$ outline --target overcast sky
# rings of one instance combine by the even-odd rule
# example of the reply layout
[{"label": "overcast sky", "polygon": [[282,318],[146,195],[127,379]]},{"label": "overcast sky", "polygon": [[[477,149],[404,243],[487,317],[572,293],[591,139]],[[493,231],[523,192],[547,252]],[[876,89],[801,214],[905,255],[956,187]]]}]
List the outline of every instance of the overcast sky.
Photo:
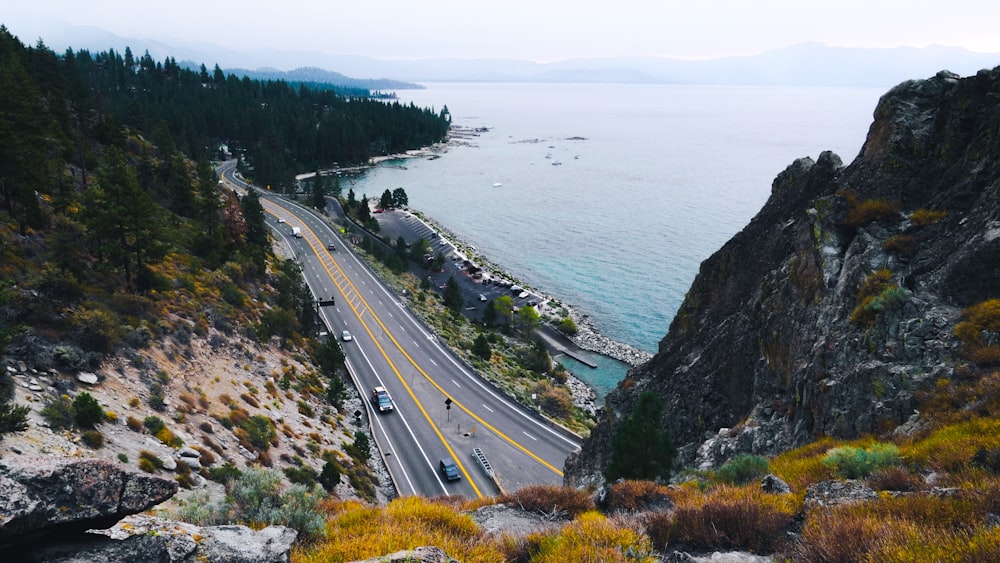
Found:
[{"label": "overcast sky", "polygon": [[[806,0],[708,0],[680,2],[669,0],[321,0],[173,0],[154,4],[143,0],[28,0],[23,7],[1,7],[0,20],[27,45],[38,40],[28,16],[47,15],[71,24],[95,26],[125,37],[165,41],[186,40],[203,41],[237,49],[271,47],[282,50],[316,50],[332,55],[353,54],[385,59],[434,58],[509,58],[548,62],[566,59],[631,55],[693,59],[756,54],[766,50],[812,41],[843,47],[956,46],[979,52],[1000,53],[1000,0],[845,0],[821,2]],[[16,0],[0,0],[0,4],[11,4]]]}]

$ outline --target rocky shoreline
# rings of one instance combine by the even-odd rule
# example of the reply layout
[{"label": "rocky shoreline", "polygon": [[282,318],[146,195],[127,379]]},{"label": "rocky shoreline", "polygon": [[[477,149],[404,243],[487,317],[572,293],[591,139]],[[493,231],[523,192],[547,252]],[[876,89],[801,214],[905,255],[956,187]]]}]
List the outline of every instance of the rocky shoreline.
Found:
[{"label": "rocky shoreline", "polygon": [[472,246],[435,220],[422,213],[411,211],[454,245],[456,249],[477,264],[505,279],[510,280],[540,297],[543,302],[554,302],[567,311],[568,316],[572,318],[578,329],[578,333],[570,338],[579,348],[620,361],[632,367],[636,367],[652,358],[652,354],[625,343],[613,340],[603,335],[597,330],[589,316],[573,306],[569,305],[542,292],[512,275],[482,255]]}]

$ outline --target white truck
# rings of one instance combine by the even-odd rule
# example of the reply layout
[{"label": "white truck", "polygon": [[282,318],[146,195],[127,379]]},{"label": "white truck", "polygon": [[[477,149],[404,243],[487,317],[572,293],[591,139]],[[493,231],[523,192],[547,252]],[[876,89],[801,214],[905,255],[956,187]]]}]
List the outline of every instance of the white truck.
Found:
[{"label": "white truck", "polygon": [[292,233],[294,237],[298,238],[302,238],[301,228],[297,227],[292,227]]}]

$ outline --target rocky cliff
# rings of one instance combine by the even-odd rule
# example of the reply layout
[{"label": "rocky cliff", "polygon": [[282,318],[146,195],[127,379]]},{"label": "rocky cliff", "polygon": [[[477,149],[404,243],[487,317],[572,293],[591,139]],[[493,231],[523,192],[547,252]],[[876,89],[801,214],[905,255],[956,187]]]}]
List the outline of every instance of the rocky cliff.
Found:
[{"label": "rocky cliff", "polygon": [[849,437],[892,430],[915,415],[915,396],[941,379],[961,378],[977,368],[964,357],[953,331],[963,309],[1000,294],[1000,67],[963,78],[944,71],[929,79],[903,82],[880,98],[866,141],[856,159],[846,168],[838,156],[828,152],[793,162],[773,181],[771,197],[749,224],[703,264],[655,357],[634,369],[608,397],[605,415],[579,453],[567,460],[566,481],[575,485],[600,481],[617,424],[647,389],[662,398],[665,413],[661,426],[680,448],[679,462],[686,466],[714,466],[741,452],[771,455],[822,436]]}]

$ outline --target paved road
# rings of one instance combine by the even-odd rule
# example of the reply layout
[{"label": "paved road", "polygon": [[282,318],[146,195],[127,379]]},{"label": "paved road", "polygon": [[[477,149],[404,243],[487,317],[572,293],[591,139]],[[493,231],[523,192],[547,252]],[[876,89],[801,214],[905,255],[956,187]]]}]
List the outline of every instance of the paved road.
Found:
[{"label": "paved road", "polygon": [[[368,397],[371,388],[377,385],[387,388],[397,406],[393,413],[376,414],[367,402],[374,435],[401,495],[435,496],[457,494],[467,496],[492,495],[498,493],[497,483],[509,491],[534,483],[562,484],[562,466],[568,454],[579,447],[579,440],[556,429],[535,414],[503,396],[454,357],[355,256],[322,218],[279,198],[263,197],[262,202],[268,215],[268,224],[301,264],[305,278],[319,301],[332,299],[336,305],[320,308],[321,317],[335,336],[348,329],[354,340],[342,343],[350,370],[362,395]],[[459,467],[461,480],[446,483],[436,467],[441,457],[451,457]],[[495,474],[493,480],[471,455],[476,447],[484,454]],[[292,237],[292,227],[300,227],[302,238]],[[326,250],[331,241],[338,247],[334,252]],[[452,402],[449,409],[444,401],[449,398]]]}]

